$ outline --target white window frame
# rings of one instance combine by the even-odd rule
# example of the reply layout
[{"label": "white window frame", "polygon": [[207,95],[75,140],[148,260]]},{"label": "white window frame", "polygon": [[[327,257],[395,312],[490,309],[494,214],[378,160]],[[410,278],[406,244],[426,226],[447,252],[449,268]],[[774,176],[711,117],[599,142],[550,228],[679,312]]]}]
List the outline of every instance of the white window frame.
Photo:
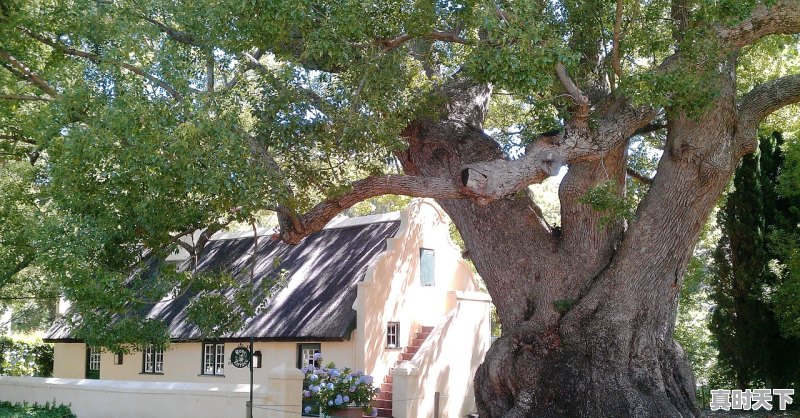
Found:
[{"label": "white window frame", "polygon": [[400,322],[388,322],[386,329],[386,348],[400,348],[400,337],[399,333],[400,329]]},{"label": "white window frame", "polygon": [[202,357],[201,374],[211,376],[224,376],[225,356],[224,343],[202,343]]},{"label": "white window frame", "polygon": [[163,349],[157,349],[152,345],[148,345],[143,352],[143,361],[142,374],[163,374],[164,366],[163,368],[164,354]]},{"label": "white window frame", "polygon": [[101,351],[99,348],[91,347],[90,346],[89,361],[88,366],[89,370],[98,371],[100,370]]},{"label": "white window frame", "polygon": [[314,355],[321,352],[321,344],[317,343],[300,343],[299,346],[300,356],[299,369],[308,365],[313,365],[318,368],[320,366],[319,361],[314,361]]}]

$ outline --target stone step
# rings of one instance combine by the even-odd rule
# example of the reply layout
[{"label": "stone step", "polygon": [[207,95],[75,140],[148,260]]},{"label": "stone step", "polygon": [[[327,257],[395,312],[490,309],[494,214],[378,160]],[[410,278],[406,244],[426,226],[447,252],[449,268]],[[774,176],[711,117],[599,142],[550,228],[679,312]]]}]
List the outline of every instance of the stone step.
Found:
[{"label": "stone step", "polygon": [[372,401],[372,405],[377,408],[391,409],[392,407],[392,402],[391,400],[381,399],[376,399]]},{"label": "stone step", "polygon": [[389,375],[385,375],[387,376],[384,376],[384,383],[393,383],[393,376]]},{"label": "stone step", "polygon": [[427,333],[429,334],[435,328],[432,326],[421,326],[419,329],[420,332]]},{"label": "stone step", "polygon": [[407,346],[404,351],[404,352],[409,353],[415,353],[419,350],[420,346],[418,345],[413,345],[411,346]]},{"label": "stone step", "polygon": [[392,417],[392,411],[391,409],[381,408],[377,408],[378,412],[377,416],[379,417],[390,418]]},{"label": "stone step", "polygon": [[383,391],[378,394],[376,399],[381,400],[386,400],[391,401],[392,399],[392,392],[390,391]]},{"label": "stone step", "polygon": [[400,358],[400,359],[404,361],[411,360],[413,357],[415,353],[401,353]]},{"label": "stone step", "polygon": [[426,339],[427,338],[414,338],[413,340],[412,338],[411,346],[417,346],[417,347],[422,345]]},{"label": "stone step", "polygon": [[393,383],[383,383],[380,385],[381,393],[386,392],[391,392],[393,387],[392,384]]}]

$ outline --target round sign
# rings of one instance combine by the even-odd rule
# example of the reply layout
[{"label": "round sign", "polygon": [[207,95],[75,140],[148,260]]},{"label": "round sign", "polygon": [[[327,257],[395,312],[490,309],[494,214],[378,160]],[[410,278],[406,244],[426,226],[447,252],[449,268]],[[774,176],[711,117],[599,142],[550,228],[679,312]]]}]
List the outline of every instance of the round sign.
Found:
[{"label": "round sign", "polygon": [[237,368],[242,368],[247,367],[250,363],[250,353],[248,349],[244,347],[237,347],[232,351],[230,359],[232,365]]}]

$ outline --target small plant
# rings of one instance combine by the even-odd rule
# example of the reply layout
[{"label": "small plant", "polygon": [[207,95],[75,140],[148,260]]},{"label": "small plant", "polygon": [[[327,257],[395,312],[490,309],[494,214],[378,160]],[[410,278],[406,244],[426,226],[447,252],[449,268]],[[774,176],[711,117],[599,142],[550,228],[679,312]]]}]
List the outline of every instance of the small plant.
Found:
[{"label": "small plant", "polygon": [[[338,369],[335,364],[331,362],[325,367],[319,368],[311,363],[300,370],[305,374],[303,396],[303,413],[308,414],[316,414],[321,413],[328,417],[333,411],[344,409],[351,406],[363,408],[366,415],[376,416],[378,411],[371,406],[372,398],[381,391],[372,385],[373,377],[360,372],[354,372],[348,368]],[[314,357],[315,364],[321,364],[321,357],[318,352]]]},{"label": "small plant", "polygon": [[555,308],[558,313],[562,315],[566,314],[570,310],[571,310],[575,303],[575,301],[571,299],[560,299],[553,302]]},{"label": "small plant", "polygon": [[26,402],[12,404],[12,402],[0,401],[0,416],[11,418],[75,418],[76,416],[67,405],[56,405],[55,400],[52,404],[48,402],[43,405],[35,403],[31,404]]}]

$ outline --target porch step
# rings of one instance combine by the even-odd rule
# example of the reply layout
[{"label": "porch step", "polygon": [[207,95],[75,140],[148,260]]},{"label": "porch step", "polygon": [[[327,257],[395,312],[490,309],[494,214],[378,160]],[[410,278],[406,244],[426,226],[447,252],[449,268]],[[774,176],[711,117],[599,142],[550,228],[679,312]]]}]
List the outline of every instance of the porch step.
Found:
[{"label": "porch step", "polygon": [[426,339],[426,337],[418,338],[420,337],[415,337],[412,341],[411,345],[417,347],[421,346],[424,342]]},{"label": "porch step", "polygon": [[419,332],[424,333],[430,334],[430,332],[432,332],[434,328],[433,326],[421,326]]},{"label": "porch step", "polygon": [[377,408],[378,412],[377,416],[379,417],[390,418],[392,417],[392,410],[389,408]]},{"label": "porch step", "polygon": [[382,392],[378,394],[378,396],[376,400],[385,400],[391,402],[392,400],[392,392],[390,391],[382,391]]},{"label": "porch step", "polygon": [[400,354],[400,359],[404,361],[410,360],[413,358],[414,354],[415,353],[410,353],[404,352]]},{"label": "porch step", "polygon": [[373,406],[377,408],[391,409],[392,407],[392,402],[391,400],[383,399],[376,399],[378,400],[373,400]]},{"label": "porch step", "polygon": [[384,376],[384,383],[393,383],[393,376],[391,375],[388,375]]},{"label": "porch step", "polygon": [[421,345],[413,345],[411,346],[407,346],[404,351],[408,353],[414,353],[414,354],[419,350],[420,346]]},{"label": "porch step", "polygon": [[381,393],[387,392],[391,393],[392,389],[393,388],[392,383],[384,383],[380,385]]}]

